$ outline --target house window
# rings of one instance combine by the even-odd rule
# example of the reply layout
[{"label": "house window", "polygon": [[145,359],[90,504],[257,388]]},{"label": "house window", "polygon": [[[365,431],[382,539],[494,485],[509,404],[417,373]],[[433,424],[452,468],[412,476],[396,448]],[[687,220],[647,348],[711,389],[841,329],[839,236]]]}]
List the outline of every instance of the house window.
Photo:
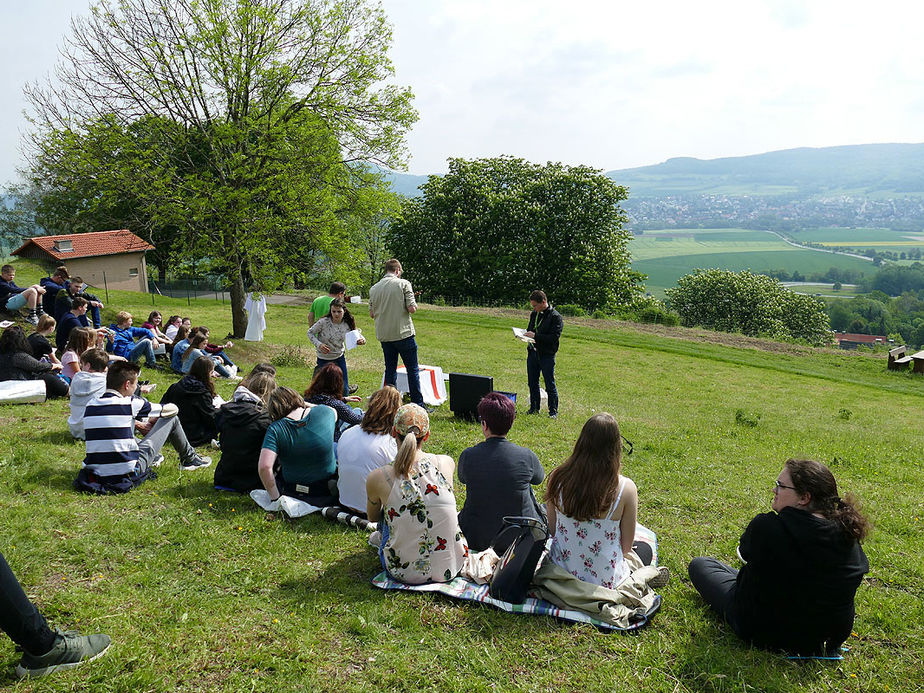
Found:
[{"label": "house window", "polygon": [[61,252],[73,252],[72,240],[66,240],[60,239],[54,241],[54,247],[56,251]]},{"label": "house window", "polygon": [[137,277],[139,274],[139,269],[136,267],[129,269],[129,276],[132,277]]}]

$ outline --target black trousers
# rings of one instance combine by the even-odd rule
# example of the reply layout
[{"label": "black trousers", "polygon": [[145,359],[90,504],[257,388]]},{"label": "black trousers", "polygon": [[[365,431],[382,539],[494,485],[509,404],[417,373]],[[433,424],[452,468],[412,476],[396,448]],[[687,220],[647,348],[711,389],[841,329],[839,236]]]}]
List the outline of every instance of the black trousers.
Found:
[{"label": "black trousers", "polygon": [[726,620],[735,632],[740,635],[737,622],[734,605],[736,586],[737,570],[713,558],[697,557],[692,560],[688,568],[688,574],[693,585],[710,607]]},{"label": "black trousers", "polygon": [[55,634],[49,627],[46,621],[26,595],[2,554],[0,552],[0,627],[18,645],[30,654],[37,656],[50,652],[55,639]]}]

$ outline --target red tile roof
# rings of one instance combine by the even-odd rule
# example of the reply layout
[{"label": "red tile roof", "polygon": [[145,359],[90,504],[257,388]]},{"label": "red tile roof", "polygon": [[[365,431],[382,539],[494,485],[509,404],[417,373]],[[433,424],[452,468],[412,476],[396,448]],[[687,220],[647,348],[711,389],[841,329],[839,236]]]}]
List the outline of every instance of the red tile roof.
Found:
[{"label": "red tile roof", "polygon": [[852,333],[835,333],[835,338],[837,342],[846,341],[866,344],[885,343],[889,340],[887,336]]},{"label": "red tile roof", "polygon": [[[145,251],[154,249],[154,247],[126,229],[107,231],[32,237],[11,254],[17,255],[33,245],[54,259],[60,261],[71,259],[110,255]],[[55,248],[55,242],[60,240],[71,241],[73,250],[62,251]]]}]

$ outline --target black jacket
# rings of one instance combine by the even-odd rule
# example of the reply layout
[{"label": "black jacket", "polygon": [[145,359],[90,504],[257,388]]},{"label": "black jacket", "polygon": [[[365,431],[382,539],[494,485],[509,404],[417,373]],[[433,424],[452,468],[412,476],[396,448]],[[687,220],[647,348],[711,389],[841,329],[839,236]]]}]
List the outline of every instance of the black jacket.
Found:
[{"label": "black jacket", "polygon": [[263,488],[258,472],[258,460],[266,431],[272,422],[265,408],[252,401],[244,400],[238,400],[225,403],[218,409],[217,424],[222,453],[215,470],[214,485],[233,489],[242,492]]},{"label": "black jacket", "polygon": [[535,311],[531,312],[527,331],[535,333],[535,345],[530,344],[529,349],[535,349],[540,356],[554,355],[558,350],[560,337],[563,327],[562,316],[550,305],[543,311],[539,312]]},{"label": "black jacket", "polygon": [[803,654],[819,654],[823,642],[830,649],[840,645],[850,634],[854,618],[854,596],[863,576],[870,568],[860,544],[845,535],[835,523],[799,509],[786,507],[779,514],[763,513],[754,518],[742,535],[739,546],[741,557],[747,562],[738,573],[734,603],[735,618],[740,636],[761,646]]},{"label": "black jacket", "polygon": [[204,384],[194,377],[188,375],[169,387],[161,399],[161,404],[174,403],[179,409],[178,416],[190,445],[197,446],[208,443],[217,436],[216,416],[217,410],[213,403],[213,397]]}]

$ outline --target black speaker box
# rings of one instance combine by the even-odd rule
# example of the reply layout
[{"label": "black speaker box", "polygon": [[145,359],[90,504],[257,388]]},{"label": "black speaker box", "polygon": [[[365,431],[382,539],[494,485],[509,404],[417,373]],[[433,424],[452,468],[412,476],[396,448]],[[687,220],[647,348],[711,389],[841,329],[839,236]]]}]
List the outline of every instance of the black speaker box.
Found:
[{"label": "black speaker box", "polygon": [[477,405],[484,396],[493,390],[493,377],[458,373],[449,373],[449,391],[450,409],[456,417],[473,419],[477,418]]}]

